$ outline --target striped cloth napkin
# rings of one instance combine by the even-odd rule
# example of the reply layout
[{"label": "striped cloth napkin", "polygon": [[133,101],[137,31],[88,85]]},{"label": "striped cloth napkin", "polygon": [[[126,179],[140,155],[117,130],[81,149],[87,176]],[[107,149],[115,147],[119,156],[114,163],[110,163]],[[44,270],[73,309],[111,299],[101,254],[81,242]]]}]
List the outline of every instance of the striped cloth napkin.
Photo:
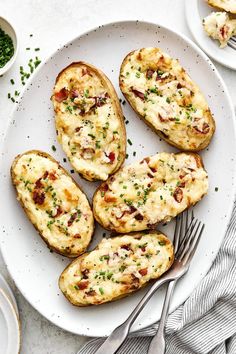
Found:
[{"label": "striped cloth napkin", "polygon": [[[236,206],[235,204],[230,224],[222,245],[218,254],[213,264],[208,273],[191,295],[182,305],[169,316],[166,328],[166,354],[236,354]],[[151,338],[156,332],[158,326],[158,322],[152,326],[132,334],[125,342],[116,354],[146,354],[148,349]],[[104,338],[96,338],[85,344],[78,354],[94,354],[99,347],[104,342]]]}]

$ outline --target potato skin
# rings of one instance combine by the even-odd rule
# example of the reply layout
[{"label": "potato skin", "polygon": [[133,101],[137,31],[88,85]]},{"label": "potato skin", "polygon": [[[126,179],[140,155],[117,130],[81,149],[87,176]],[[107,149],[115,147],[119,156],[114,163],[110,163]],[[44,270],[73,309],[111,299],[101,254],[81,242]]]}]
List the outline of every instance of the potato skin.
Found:
[{"label": "potato skin", "polygon": [[[140,118],[156,133],[169,144],[181,150],[196,152],[205,149],[209,144],[215,131],[215,122],[208,106],[198,87],[190,78],[183,68],[179,64],[178,60],[172,59],[158,48],[143,48],[131,52],[125,57],[121,65],[119,79],[120,88],[127,101]],[[151,72],[160,71],[159,68],[172,76],[172,83],[176,82],[176,85],[180,85],[177,81],[182,79],[181,85],[186,84],[190,93],[193,92],[197,97],[196,101],[200,109],[202,108],[204,112],[204,121],[206,132],[202,133],[194,127],[188,128],[183,126],[179,121],[175,125],[175,115],[178,116],[179,111],[172,111],[171,105],[166,103],[171,97],[171,103],[177,101],[174,97],[184,86],[178,91],[176,86],[172,91],[173,97],[168,94],[163,94],[163,100],[159,97],[160,102],[156,102],[156,114],[154,118],[152,106],[151,111],[147,108],[147,104],[145,96],[143,92],[139,92],[139,85],[143,86],[143,78],[141,85],[139,76],[143,73],[148,73],[149,67],[151,67]],[[131,65],[130,60],[133,60],[132,64],[140,64],[141,73],[135,78],[137,86],[128,87],[127,81],[135,69],[130,70],[130,73],[127,68]],[[186,98],[178,97],[178,101],[179,106],[184,108],[195,99],[190,96]],[[158,86],[161,81],[161,75],[154,83],[157,92],[163,86]],[[156,95],[152,93],[153,88],[146,90],[150,96],[150,100],[156,99]],[[167,115],[168,119],[160,115],[159,109],[163,104],[164,112],[161,107],[161,112]],[[144,100],[145,108],[138,108],[138,106]],[[184,140],[187,135],[191,137],[190,141]],[[149,83],[150,79],[146,79],[147,86]],[[128,79],[125,75],[129,73]],[[200,124],[196,120],[196,125]],[[132,84],[135,80],[132,78]]]},{"label": "potato skin", "polygon": [[[108,302],[112,302],[130,295],[145,286],[151,281],[158,278],[171,267],[174,260],[174,250],[171,241],[163,234],[158,231],[148,231],[150,232],[132,233],[125,235],[118,235],[109,239],[103,239],[94,250],[84,254],[79,257],[66,267],[59,278],[59,287],[64,295],[70,303],[76,306],[81,307],[95,305],[100,305]],[[127,287],[123,293],[111,295],[103,299],[103,294],[96,294],[96,299],[86,296],[86,292],[82,295],[83,299],[80,301],[77,291],[73,289],[77,281],[75,278],[81,271],[81,267],[83,267],[83,261],[86,265],[86,258],[90,257],[93,253],[101,251],[101,253],[106,242],[111,242],[111,252],[117,251],[119,254],[119,248],[125,247],[121,244],[129,242],[129,246],[133,248],[135,240],[145,242],[145,237],[149,237],[149,242],[154,242],[159,243],[161,255],[160,256],[160,263],[163,262],[164,266],[152,277],[142,283],[142,276],[137,286],[132,286],[132,282]],[[90,282],[89,281],[89,271],[83,280]],[[98,269],[93,267],[88,270],[93,272]],[[92,282],[86,286],[91,290]],[[106,266],[103,266],[103,273],[106,272]],[[112,287],[112,281],[107,285]],[[108,266],[107,267],[112,270],[112,267]],[[112,246],[113,245],[117,243],[117,246]],[[76,276],[73,275],[75,270]],[[133,282],[135,284],[135,276]],[[96,263],[96,256],[94,259]],[[142,265],[138,266],[142,268]],[[146,261],[146,266],[148,262]]]},{"label": "potato skin", "polygon": [[[233,14],[236,14],[236,5],[234,1],[229,1],[215,0],[207,0],[208,4],[213,7],[218,9],[223,10],[227,12],[229,12]],[[229,3],[231,2],[231,4]]]},{"label": "potato skin", "polygon": [[[55,123],[58,136],[58,140],[70,160],[71,164],[79,173],[83,178],[89,181],[106,180],[108,176],[116,172],[123,163],[126,155],[126,132],[122,109],[116,92],[111,82],[105,74],[100,70],[92,65],[82,61],[77,62],[73,62],[61,71],[57,76],[52,97],[56,118]],[[105,141],[104,145],[100,148],[94,146],[95,151],[93,156],[93,161],[85,160],[82,156],[83,151],[78,148],[77,149],[80,156],[70,152],[67,147],[67,143],[63,143],[64,138],[66,135],[65,131],[68,124],[59,109],[60,108],[56,99],[56,92],[61,85],[61,81],[65,82],[64,76],[74,70],[81,70],[79,69],[89,72],[88,84],[92,92],[103,88],[109,96],[106,100],[109,100],[108,105],[114,108],[114,116],[110,118],[117,120],[116,129],[116,133],[115,137],[119,146],[115,151],[117,155],[115,161],[104,163],[100,155],[103,153],[106,154],[106,151],[114,153],[114,150],[110,151],[109,149],[114,148],[114,145]],[[101,84],[99,88],[95,85],[92,87],[90,74],[93,74],[96,80]],[[81,122],[85,118],[89,118],[90,111],[89,111],[81,116],[77,114],[76,118],[80,117]],[[90,139],[93,134],[97,139],[100,132],[96,131],[91,131],[88,137]],[[97,118],[98,124],[100,118]],[[74,138],[72,135],[70,141]],[[119,140],[118,138],[117,131],[119,134]]]},{"label": "potato skin", "polygon": [[17,195],[17,199],[22,207],[26,215],[35,228],[39,235],[47,245],[49,249],[53,250],[57,253],[70,258],[74,258],[85,251],[89,245],[91,241],[94,230],[94,220],[91,212],[92,217],[90,227],[90,233],[89,238],[86,243],[87,243],[82,252],[73,252],[73,249],[69,247],[64,249],[60,248],[60,245],[56,246],[51,244],[49,239],[43,235],[43,234],[39,229],[36,222],[35,223],[32,219],[30,210],[27,209],[22,199],[19,194],[17,186],[17,176],[14,170],[19,160],[22,156],[34,154],[45,158],[57,164],[59,169],[67,176],[69,177],[74,184],[85,197],[90,209],[90,206],[86,196],[78,184],[69,174],[52,156],[45,152],[38,150],[30,150],[26,152],[18,155],[17,155],[14,160],[11,166],[10,171],[13,186],[14,186]]},{"label": "potato skin", "polygon": [[[98,187],[93,196],[93,213],[96,220],[105,229],[118,233],[123,233],[140,231],[150,229],[155,229],[159,222],[167,222],[186,209],[196,204],[207,193],[208,187],[208,177],[201,158],[198,154],[191,152],[181,152],[176,154],[166,153],[160,153],[143,159],[143,160],[121,168],[118,172]],[[154,191],[153,194],[146,193],[148,187],[150,192]],[[179,169],[180,164],[183,160],[183,166]],[[146,198],[145,203],[142,203],[143,198]],[[128,188],[123,190],[123,185]],[[136,181],[136,187],[132,181]],[[189,172],[185,172],[186,167]],[[150,182],[152,184],[149,189]],[[181,198],[179,201],[179,194]]]}]

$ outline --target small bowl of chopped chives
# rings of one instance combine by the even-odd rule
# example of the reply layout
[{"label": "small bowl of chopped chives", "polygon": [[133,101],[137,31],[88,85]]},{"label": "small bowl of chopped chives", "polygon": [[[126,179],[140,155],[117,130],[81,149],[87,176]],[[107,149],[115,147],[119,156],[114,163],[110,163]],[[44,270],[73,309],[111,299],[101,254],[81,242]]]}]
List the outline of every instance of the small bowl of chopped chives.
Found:
[{"label": "small bowl of chopped chives", "polygon": [[0,76],[7,72],[12,66],[15,61],[17,55],[18,47],[18,42],[16,33],[13,27],[7,20],[2,17],[0,17]]}]

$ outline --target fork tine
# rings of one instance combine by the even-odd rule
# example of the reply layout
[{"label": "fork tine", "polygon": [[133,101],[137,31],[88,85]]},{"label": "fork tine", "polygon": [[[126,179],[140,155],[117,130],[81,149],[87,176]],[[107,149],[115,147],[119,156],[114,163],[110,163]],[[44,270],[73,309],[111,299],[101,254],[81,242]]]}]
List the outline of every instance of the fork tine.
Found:
[{"label": "fork tine", "polygon": [[176,221],[175,228],[173,241],[175,254],[177,252],[179,245],[180,235],[181,229],[181,225],[182,215],[178,215],[176,218]]},{"label": "fork tine", "polygon": [[236,37],[234,36],[230,38],[230,41],[232,41],[236,43]]},{"label": "fork tine", "polygon": [[191,245],[192,244],[194,240],[200,225],[200,221],[196,220],[194,227],[192,227],[188,238],[187,238],[180,256],[179,259],[182,261],[185,256],[189,250]]},{"label": "fork tine", "polygon": [[190,223],[188,229],[186,233],[181,241],[181,243],[178,249],[178,251],[176,255],[176,258],[179,258],[180,257],[187,242],[192,233],[192,228],[195,227],[196,223],[197,223],[197,219],[195,219],[193,218]]},{"label": "fork tine", "polygon": [[183,263],[186,265],[190,264],[191,261],[195,253],[201,238],[205,225],[203,223],[199,232],[196,231],[196,236],[190,247],[183,260]]},{"label": "fork tine", "polygon": [[236,42],[234,41],[229,40],[227,44],[228,44],[228,46],[235,50],[236,50]]},{"label": "fork tine", "polygon": [[184,234],[186,234],[188,227],[189,221],[189,217],[188,208],[186,211],[185,226]]}]

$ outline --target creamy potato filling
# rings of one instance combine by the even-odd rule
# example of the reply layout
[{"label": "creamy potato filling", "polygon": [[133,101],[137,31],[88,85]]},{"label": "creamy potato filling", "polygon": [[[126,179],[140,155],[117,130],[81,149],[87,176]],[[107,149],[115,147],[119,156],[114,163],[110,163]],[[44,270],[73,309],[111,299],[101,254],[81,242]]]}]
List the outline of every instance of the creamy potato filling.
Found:
[{"label": "creamy potato filling", "polygon": [[125,149],[125,145],[122,139],[122,123],[123,116],[119,117],[117,113],[117,107],[111,94],[106,86],[96,74],[94,71],[88,69],[85,65],[68,67],[60,76],[55,86],[53,98],[54,107],[56,114],[56,124],[59,141],[75,169],[88,179],[97,179],[106,180],[123,158]]},{"label": "creamy potato filling", "polygon": [[93,231],[93,216],[87,199],[69,175],[62,170],[57,162],[37,153],[32,152],[24,154],[19,158],[13,168],[14,180],[18,194],[18,198],[23,204],[33,223],[50,245],[69,255],[78,255],[86,248],[90,241]]},{"label": "creamy potato filling", "polygon": [[225,12],[212,12],[212,13],[203,19],[203,27],[207,34],[214,39],[218,40],[220,43],[220,47],[223,48],[226,46],[230,38],[236,34],[236,19],[230,19],[228,14]]},{"label": "creamy potato filling", "polygon": [[126,235],[109,239],[103,239],[97,249],[87,254],[82,260],[74,261],[71,265],[63,274],[60,284],[62,291],[66,291],[66,295],[76,303],[89,304],[97,304],[108,301],[125,294],[137,290],[152,279],[156,279],[169,268],[173,260],[173,249],[169,240],[164,236],[156,232],[152,234],[145,234],[137,237]]},{"label": "creamy potato filling", "polygon": [[159,222],[164,221],[168,221],[191,205],[193,205],[203,197],[207,193],[208,187],[208,177],[206,172],[201,165],[199,156],[195,154],[188,154],[182,153],[176,154],[160,153],[151,157],[124,167],[111,177],[107,182],[103,183],[95,195],[93,202],[94,214],[97,220],[106,228],[120,232],[138,231],[154,227]]},{"label": "creamy potato filling", "polygon": [[212,133],[214,126],[212,126],[209,108],[205,99],[196,85],[190,78],[177,60],[171,58],[166,54],[157,48],[145,48],[132,52],[123,62],[120,75],[120,85],[121,89],[133,107],[155,130],[159,131],[171,142],[180,146],[185,149],[197,149]]}]

